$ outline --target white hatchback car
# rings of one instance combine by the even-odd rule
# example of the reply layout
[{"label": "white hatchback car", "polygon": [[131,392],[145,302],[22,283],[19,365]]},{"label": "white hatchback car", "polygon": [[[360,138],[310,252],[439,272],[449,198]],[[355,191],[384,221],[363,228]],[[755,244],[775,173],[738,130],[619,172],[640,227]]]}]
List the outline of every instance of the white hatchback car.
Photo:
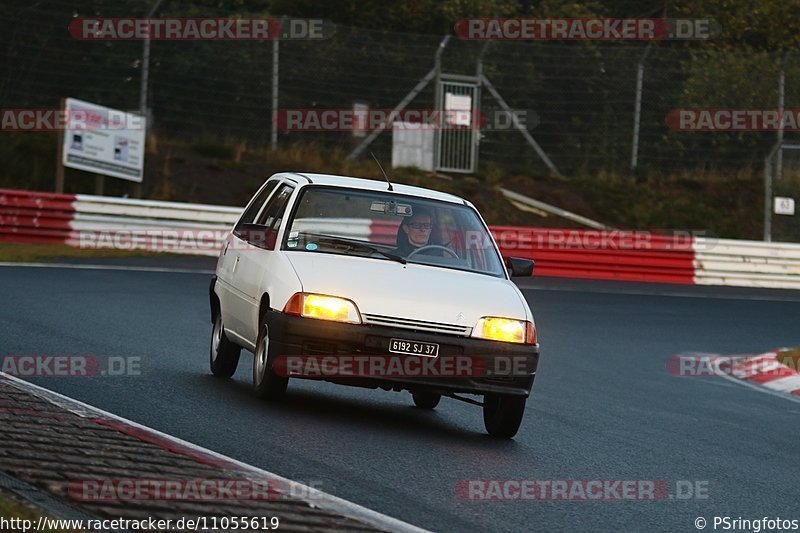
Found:
[{"label": "white hatchback car", "polygon": [[[241,348],[254,352],[253,387],[259,397],[276,400],[285,394],[289,378],[319,379],[343,384],[410,392],[417,407],[433,409],[443,395],[483,406],[485,427],[491,435],[512,438],[519,428],[538,364],[539,348],[533,314],[518,288],[509,280],[509,275],[531,276],[534,261],[510,257],[506,266],[483,219],[471,203],[456,196],[422,188],[366,179],[314,174],[283,173],[272,176],[252,198],[224,244],[210,288],[212,331],[210,363],[214,376],[231,377],[237,369]],[[459,394],[483,395],[482,402]]]}]

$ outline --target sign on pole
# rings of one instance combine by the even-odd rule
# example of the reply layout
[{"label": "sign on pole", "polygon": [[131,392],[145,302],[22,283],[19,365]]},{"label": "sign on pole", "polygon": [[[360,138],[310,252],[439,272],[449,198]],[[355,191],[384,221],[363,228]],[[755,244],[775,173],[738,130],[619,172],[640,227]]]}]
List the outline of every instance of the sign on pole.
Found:
[{"label": "sign on pole", "polygon": [[67,98],[65,107],[67,122],[63,142],[63,166],[141,183],[143,179],[146,122],[144,117],[70,98]]},{"label": "sign on pole", "polygon": [[774,213],[781,215],[788,215],[793,216],[795,213],[795,202],[793,198],[787,197],[777,197],[777,195],[774,199]]}]

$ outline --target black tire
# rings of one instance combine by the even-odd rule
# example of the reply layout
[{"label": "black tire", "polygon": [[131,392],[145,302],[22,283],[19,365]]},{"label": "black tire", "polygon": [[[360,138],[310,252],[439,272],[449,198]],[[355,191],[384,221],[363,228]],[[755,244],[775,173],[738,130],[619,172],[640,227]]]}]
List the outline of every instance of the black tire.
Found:
[{"label": "black tire", "polygon": [[280,376],[274,371],[273,367],[275,354],[270,345],[269,338],[269,332],[267,324],[261,324],[254,354],[253,371],[253,389],[256,396],[262,399],[273,401],[281,399],[285,394],[288,384],[288,378]]},{"label": "black tire", "polygon": [[236,371],[240,356],[241,348],[229,340],[225,334],[222,320],[221,313],[217,312],[213,325],[210,346],[210,368],[213,375],[220,378],[230,378]]},{"label": "black tire", "polygon": [[427,409],[432,410],[438,405],[441,399],[441,394],[423,391],[412,392],[413,401],[416,407],[423,409]]},{"label": "black tire", "polygon": [[485,428],[491,436],[499,438],[505,438],[509,439],[515,436],[520,426],[524,413],[526,401],[526,397],[497,394],[486,394],[484,398],[483,412]]}]

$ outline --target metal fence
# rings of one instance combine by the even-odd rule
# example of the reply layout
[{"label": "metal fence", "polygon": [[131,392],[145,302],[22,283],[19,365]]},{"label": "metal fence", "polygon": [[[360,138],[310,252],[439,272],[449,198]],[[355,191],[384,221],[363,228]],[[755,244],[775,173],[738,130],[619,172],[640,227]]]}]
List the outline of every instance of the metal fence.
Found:
[{"label": "metal fence", "polygon": [[[498,94],[510,108],[528,112],[528,139],[514,128],[480,132],[479,171],[493,167],[530,174],[549,172],[547,159],[560,174],[667,176],[687,172],[761,177],[765,157],[777,140],[774,132],[689,133],[669,130],[664,119],[670,111],[679,108],[755,108],[800,107],[800,57],[750,52],[717,53],[680,43],[641,44],[468,42],[452,37],[441,54],[441,73],[474,77],[481,58],[482,73],[496,91],[480,89],[482,114],[489,116],[502,109]],[[278,109],[352,109],[355,102],[376,109],[393,109],[433,69],[443,36],[392,33],[338,25],[332,38],[323,40],[271,41],[227,42],[155,41],[151,43],[148,104],[153,130],[160,136],[270,146],[273,134],[273,96],[277,90]],[[131,3],[95,1],[90,9],[76,9],[71,2],[55,0],[0,6],[7,28],[0,36],[0,107],[55,107],[60,97],[69,96],[127,110],[139,109],[143,43],[135,41],[86,42],[72,39],[65,27],[77,16],[144,17],[151,6],[135,3],[141,12],[131,12]],[[279,147],[302,141],[351,152],[363,139],[347,131],[325,132],[279,131],[276,140]],[[409,109],[432,109],[436,101],[435,84],[429,83],[408,104]],[[386,160],[391,152],[391,131],[379,135],[369,149]],[[194,5],[190,16],[237,16],[233,13]]]}]

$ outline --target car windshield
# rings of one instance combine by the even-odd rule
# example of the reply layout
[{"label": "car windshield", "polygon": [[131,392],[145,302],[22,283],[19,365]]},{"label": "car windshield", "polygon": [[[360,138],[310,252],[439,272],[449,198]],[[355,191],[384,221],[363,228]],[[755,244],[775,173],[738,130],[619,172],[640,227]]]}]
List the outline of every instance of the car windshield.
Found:
[{"label": "car windshield", "polygon": [[317,186],[308,186],[302,192],[287,228],[282,246],[283,250],[350,255],[480,273],[498,277],[505,277],[500,257],[488,233],[487,229],[474,209],[465,205],[408,196],[387,192]]}]

